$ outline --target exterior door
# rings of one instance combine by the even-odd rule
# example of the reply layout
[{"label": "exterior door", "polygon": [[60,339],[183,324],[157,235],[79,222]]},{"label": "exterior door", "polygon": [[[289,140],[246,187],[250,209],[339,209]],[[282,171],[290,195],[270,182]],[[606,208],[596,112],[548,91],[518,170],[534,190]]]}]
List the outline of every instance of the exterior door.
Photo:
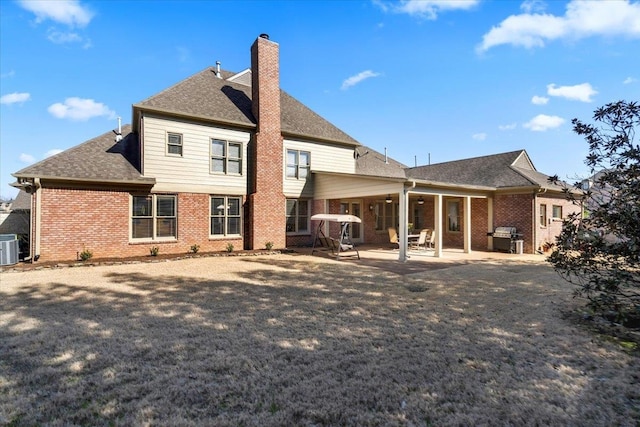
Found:
[{"label": "exterior door", "polygon": [[[348,214],[356,216],[362,219],[362,205],[361,201],[342,201],[340,207],[340,214]],[[351,240],[355,243],[362,243],[362,223],[351,223],[349,228],[350,236]]]}]

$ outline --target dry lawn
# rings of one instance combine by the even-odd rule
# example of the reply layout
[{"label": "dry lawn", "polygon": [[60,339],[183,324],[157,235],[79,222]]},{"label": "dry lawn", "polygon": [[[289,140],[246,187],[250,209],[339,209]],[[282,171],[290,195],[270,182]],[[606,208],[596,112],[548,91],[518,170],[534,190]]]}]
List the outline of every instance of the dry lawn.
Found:
[{"label": "dry lawn", "polygon": [[275,255],[239,258],[203,258],[160,263],[5,272],[0,277],[0,425],[261,425],[352,425],[451,426],[513,425],[638,426],[640,422],[640,360],[637,351],[627,351],[620,341],[596,335],[576,316],[567,315],[579,303],[571,297],[571,290],[544,262],[482,261],[403,276],[353,262],[298,255]]}]

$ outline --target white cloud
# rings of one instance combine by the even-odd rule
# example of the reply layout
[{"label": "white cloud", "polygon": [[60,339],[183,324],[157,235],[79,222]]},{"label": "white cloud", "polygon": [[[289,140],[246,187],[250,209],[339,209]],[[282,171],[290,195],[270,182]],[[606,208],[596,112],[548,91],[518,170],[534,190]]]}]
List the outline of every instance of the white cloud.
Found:
[{"label": "white cloud", "polygon": [[469,10],[478,4],[481,0],[458,0],[454,1],[450,0],[402,0],[398,2],[393,1],[373,0],[373,3],[379,7],[384,12],[402,13],[432,20],[437,19],[439,13],[452,10]]},{"label": "white cloud", "polygon": [[36,160],[35,159],[32,155],[29,154],[21,153],[19,157],[19,160],[24,163],[32,163]]},{"label": "white cloud", "polygon": [[582,83],[582,84],[571,86],[557,86],[554,84],[547,85],[547,94],[551,96],[562,97],[571,100],[575,100],[583,102],[591,102],[594,95],[598,93],[589,83]]},{"label": "white cloud", "polygon": [[47,38],[52,42],[57,44],[74,43],[83,43],[83,48],[91,47],[91,39],[86,39],[77,33],[75,32],[65,32],[59,31],[51,27],[47,32]]},{"label": "white cloud", "polygon": [[48,110],[54,117],[62,119],[68,119],[78,121],[85,121],[95,117],[103,116],[113,120],[116,116],[115,112],[111,110],[104,104],[95,102],[93,99],[83,99],[76,97],[72,97],[65,99],[64,103],[56,103],[48,107]]},{"label": "white cloud", "polygon": [[561,16],[539,13],[532,13],[535,9],[530,8],[528,12],[518,15],[511,15],[484,35],[481,43],[477,48],[477,52],[484,52],[495,46],[506,44],[528,48],[541,47],[547,42],[559,39],[567,39],[574,40],[594,36],[624,36],[632,38],[640,38],[640,3],[631,3],[627,0],[615,1],[588,1],[572,0],[567,5],[565,15]]},{"label": "white cloud", "polygon": [[521,4],[520,9],[524,11],[525,13],[529,14],[533,12],[542,12],[546,9],[546,5],[543,1],[539,0],[526,0]]},{"label": "white cloud", "polygon": [[8,72],[0,75],[0,78],[8,78],[13,77],[15,76],[15,72],[16,71],[12,70]]},{"label": "white cloud", "polygon": [[513,123],[505,125],[500,125],[499,124],[498,129],[502,131],[511,130],[515,129],[517,127],[517,123]]},{"label": "white cloud", "polygon": [[552,116],[541,114],[532,119],[526,123],[522,126],[533,131],[545,131],[551,129],[556,128],[562,125],[565,121],[564,119],[558,116]]},{"label": "white cloud", "polygon": [[483,141],[487,138],[487,134],[485,133],[475,133],[477,134],[473,134],[472,137],[474,140]]},{"label": "white cloud", "polygon": [[48,150],[45,154],[45,158],[50,157],[57,154],[61,153],[64,150],[60,149],[50,149],[52,150]]},{"label": "white cloud", "polygon": [[538,96],[537,95],[532,97],[531,102],[536,105],[545,105],[548,103],[549,99],[550,98]]},{"label": "white cloud", "polygon": [[18,3],[20,6],[36,15],[36,22],[40,23],[46,20],[50,20],[70,26],[84,27],[89,24],[94,15],[91,10],[76,0],[20,0]]},{"label": "white cloud", "polygon": [[369,78],[376,77],[380,76],[380,73],[374,72],[370,70],[366,70],[355,75],[350,77],[343,81],[341,88],[343,90],[345,90],[352,86],[353,86]]},{"label": "white cloud", "polygon": [[623,84],[629,84],[634,83],[638,80],[635,78],[631,77],[627,77],[623,82]]},{"label": "white cloud", "polygon": [[7,94],[0,97],[0,104],[9,105],[17,103],[23,103],[30,100],[30,93],[21,93],[15,92],[13,93]]}]

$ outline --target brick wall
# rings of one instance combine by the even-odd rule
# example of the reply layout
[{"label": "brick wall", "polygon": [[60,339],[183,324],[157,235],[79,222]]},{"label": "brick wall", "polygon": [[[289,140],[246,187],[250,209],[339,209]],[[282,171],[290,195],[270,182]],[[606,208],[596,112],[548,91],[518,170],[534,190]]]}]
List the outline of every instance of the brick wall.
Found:
[{"label": "brick wall", "polygon": [[516,227],[518,233],[521,233],[524,241],[524,247],[523,249],[525,253],[534,253],[533,230],[533,213],[534,197],[532,193],[526,193],[524,194],[497,194],[494,199],[494,214],[492,230],[499,226],[511,226]]},{"label": "brick wall", "polygon": [[266,242],[272,242],[275,248],[282,248],[286,246],[286,232],[285,199],[283,192],[283,142],[281,132],[281,120],[279,74],[279,45],[260,36],[251,47],[252,77],[252,110],[257,122],[257,130],[251,145],[252,162],[251,181],[249,185],[248,210],[249,232],[247,245],[249,249],[263,248]]},{"label": "brick wall", "polygon": [[[555,242],[556,236],[559,235],[562,229],[562,220],[552,219],[553,205],[557,205],[562,207],[562,212],[563,218],[574,212],[580,212],[580,205],[574,205],[571,201],[567,200],[561,195],[553,195],[544,193],[536,197],[536,222],[537,238],[535,245],[535,250],[542,250],[542,245],[546,242],[551,243]],[[547,207],[547,220],[545,226],[540,223],[540,207],[544,203]]]},{"label": "brick wall", "polygon": [[40,261],[65,261],[76,260],[78,253],[85,249],[92,250],[94,258],[142,256],[149,255],[151,247],[158,246],[161,254],[179,254],[188,253],[192,244],[199,244],[201,252],[222,251],[226,249],[228,243],[232,243],[237,251],[242,249],[242,238],[216,239],[209,239],[209,195],[185,193],[178,194],[177,201],[178,224],[177,229],[178,240],[167,242],[163,241],[139,243],[129,241],[130,221],[130,192],[124,191],[89,190],[52,188],[43,188],[41,201],[42,219],[40,234]]}]

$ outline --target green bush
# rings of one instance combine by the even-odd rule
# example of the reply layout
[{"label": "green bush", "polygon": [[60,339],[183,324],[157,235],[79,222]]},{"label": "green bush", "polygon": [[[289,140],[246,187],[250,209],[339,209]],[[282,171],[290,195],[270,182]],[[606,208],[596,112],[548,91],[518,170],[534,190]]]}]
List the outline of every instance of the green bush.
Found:
[{"label": "green bush", "polygon": [[197,244],[193,244],[190,248],[190,252],[194,253],[194,254],[198,252],[200,248],[201,247]]},{"label": "green bush", "polygon": [[271,249],[272,251],[273,246],[273,242],[270,241],[265,243],[265,248],[270,251]]},{"label": "green bush", "polygon": [[93,254],[91,250],[84,248],[79,254],[79,259],[82,261],[86,261],[92,258],[93,256]]},{"label": "green bush", "polygon": [[150,255],[153,256],[157,256],[159,252],[159,248],[157,246],[153,246],[155,247],[150,248]]},{"label": "green bush", "polygon": [[234,245],[232,243],[228,243],[226,247],[227,252],[232,253],[234,249]]}]

